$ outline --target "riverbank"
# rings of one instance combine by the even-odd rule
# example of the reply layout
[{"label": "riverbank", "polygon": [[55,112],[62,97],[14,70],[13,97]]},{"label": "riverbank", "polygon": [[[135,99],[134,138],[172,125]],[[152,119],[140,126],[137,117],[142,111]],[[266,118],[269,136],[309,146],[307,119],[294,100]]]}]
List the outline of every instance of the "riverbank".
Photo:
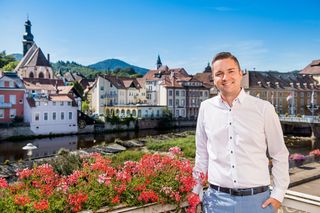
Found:
[{"label": "riverbank", "polygon": [[136,131],[150,129],[155,129],[162,130],[179,128],[188,127],[196,127],[196,120],[181,120],[167,121],[165,126],[161,120],[151,119],[143,119],[141,120],[131,121],[126,124],[114,124],[109,122],[92,125],[88,125],[83,128],[78,128],[78,132],[58,133],[51,133],[50,129],[47,134],[37,134],[31,131],[30,127],[26,126],[16,127],[0,128],[0,142],[5,140],[12,141],[28,140],[33,139],[45,138],[49,138],[73,135],[89,134],[106,133],[118,132],[131,131]]}]

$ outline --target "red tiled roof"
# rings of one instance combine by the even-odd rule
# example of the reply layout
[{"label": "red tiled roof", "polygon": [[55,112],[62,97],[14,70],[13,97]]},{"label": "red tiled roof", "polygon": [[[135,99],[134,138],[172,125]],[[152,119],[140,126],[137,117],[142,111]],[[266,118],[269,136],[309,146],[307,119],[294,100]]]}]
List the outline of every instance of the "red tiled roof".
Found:
[{"label": "red tiled roof", "polygon": [[300,74],[304,74],[319,75],[320,73],[320,59],[318,60],[314,60],[300,72]]}]

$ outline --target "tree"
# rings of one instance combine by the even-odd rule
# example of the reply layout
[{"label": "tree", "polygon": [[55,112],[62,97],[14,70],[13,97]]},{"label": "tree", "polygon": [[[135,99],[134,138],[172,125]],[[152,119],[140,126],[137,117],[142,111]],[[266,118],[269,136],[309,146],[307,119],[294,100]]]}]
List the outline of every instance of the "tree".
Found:
[{"label": "tree", "polygon": [[0,53],[0,68],[4,68],[3,67],[11,62],[12,62],[16,61],[15,57],[11,55],[6,55],[6,53],[7,52],[3,51],[1,52]]},{"label": "tree", "polygon": [[82,112],[87,113],[88,113],[89,109],[89,103],[87,101],[83,101],[82,104]]},{"label": "tree", "polygon": [[4,66],[3,69],[5,71],[10,71],[14,70],[16,66],[17,66],[19,62],[17,61],[13,61],[9,63]]}]

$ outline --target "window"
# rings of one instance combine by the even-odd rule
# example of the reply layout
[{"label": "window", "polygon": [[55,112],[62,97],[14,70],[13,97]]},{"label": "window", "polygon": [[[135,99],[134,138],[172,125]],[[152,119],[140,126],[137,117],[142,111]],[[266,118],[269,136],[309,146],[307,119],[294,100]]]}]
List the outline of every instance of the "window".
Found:
[{"label": "window", "polygon": [[16,104],[16,95],[10,95],[10,103],[12,104]]},{"label": "window", "polygon": [[113,87],[112,83],[110,81],[110,87]]},{"label": "window", "polygon": [[172,96],[173,94],[172,90],[169,90],[169,96]]},{"label": "window", "polygon": [[71,106],[71,102],[70,101],[66,103],[68,103],[68,106]]},{"label": "window", "polygon": [[60,106],[63,106],[64,104],[64,102],[62,100],[60,103]]},{"label": "window", "polygon": [[4,118],[4,109],[0,109],[0,119],[3,118]]},{"label": "window", "polygon": [[0,103],[4,103],[4,95],[0,95]]},{"label": "window", "polygon": [[47,121],[48,119],[48,113],[46,111],[44,114],[44,120]]},{"label": "window", "polygon": [[101,86],[100,89],[102,92],[104,90],[104,86]]},{"label": "window", "polygon": [[35,113],[35,121],[39,121],[39,116],[40,118],[39,114],[40,113]]},{"label": "window", "polygon": [[64,120],[64,112],[61,112],[61,120]]},{"label": "window", "polygon": [[53,106],[56,106],[56,102],[54,100],[52,103]]},{"label": "window", "polygon": [[184,97],[185,95],[185,91],[181,91],[181,96]]},{"label": "window", "polygon": [[208,92],[206,90],[204,94],[206,98],[207,96],[208,98]]},{"label": "window", "polygon": [[72,120],[72,112],[69,112],[68,116],[69,114],[69,120]]},{"label": "window", "polygon": [[4,87],[4,81],[0,81],[0,87]]},{"label": "window", "polygon": [[52,120],[56,120],[56,112],[53,112],[52,115]]},{"label": "window", "polygon": [[173,104],[173,100],[171,99],[169,99],[169,106],[172,106]]},{"label": "window", "polygon": [[14,82],[13,81],[9,81],[9,87],[12,88],[14,87]]},{"label": "window", "polygon": [[183,98],[181,101],[181,106],[184,107],[185,105],[185,100]]},{"label": "window", "polygon": [[179,96],[180,93],[179,90],[176,90],[176,96]]},{"label": "window", "polygon": [[179,106],[179,99],[176,99],[176,106]]},{"label": "window", "polygon": [[176,110],[176,117],[180,116],[179,115],[179,110]]}]

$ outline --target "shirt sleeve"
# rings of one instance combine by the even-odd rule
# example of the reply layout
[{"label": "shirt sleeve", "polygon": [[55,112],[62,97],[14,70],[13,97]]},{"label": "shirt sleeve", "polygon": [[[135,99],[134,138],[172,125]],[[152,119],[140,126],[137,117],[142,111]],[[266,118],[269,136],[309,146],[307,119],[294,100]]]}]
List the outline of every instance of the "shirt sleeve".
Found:
[{"label": "shirt sleeve", "polygon": [[290,181],[289,174],[289,164],[288,159],[289,153],[285,145],[284,141],[283,134],[279,118],[275,111],[274,107],[269,103],[266,104],[264,116],[265,120],[265,131],[269,154],[272,159],[272,163],[273,189],[270,196],[281,202],[283,201],[284,197]]},{"label": "shirt sleeve", "polygon": [[208,166],[208,160],[207,141],[207,137],[204,126],[204,105],[205,104],[201,103],[197,121],[196,134],[195,138],[196,144],[196,148],[195,165],[193,171],[193,175],[197,182],[196,186],[194,187],[193,192],[200,195],[202,194],[202,189],[203,187],[201,183],[201,178],[200,176],[202,172],[203,176],[207,174]]}]

